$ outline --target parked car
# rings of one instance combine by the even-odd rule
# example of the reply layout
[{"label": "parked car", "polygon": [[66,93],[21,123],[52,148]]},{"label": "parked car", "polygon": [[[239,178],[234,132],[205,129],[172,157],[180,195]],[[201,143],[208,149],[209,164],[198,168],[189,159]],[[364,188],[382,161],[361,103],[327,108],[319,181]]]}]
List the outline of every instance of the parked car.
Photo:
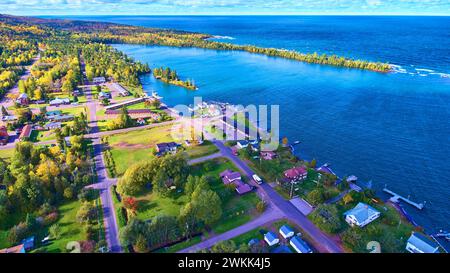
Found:
[{"label": "parked car", "polygon": [[263,183],[263,181],[257,174],[253,174],[252,177],[255,182],[259,185]]}]

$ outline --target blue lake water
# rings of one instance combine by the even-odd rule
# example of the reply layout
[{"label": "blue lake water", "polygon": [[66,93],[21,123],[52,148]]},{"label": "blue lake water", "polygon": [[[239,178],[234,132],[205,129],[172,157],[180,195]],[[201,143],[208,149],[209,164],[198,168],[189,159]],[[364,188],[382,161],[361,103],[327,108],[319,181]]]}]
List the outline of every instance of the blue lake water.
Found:
[{"label": "blue lake water", "polygon": [[329,162],[339,175],[355,175],[364,181],[373,181],[373,186],[379,190],[386,184],[393,190],[420,202],[427,201],[426,208],[420,212],[405,206],[414,219],[431,233],[441,229],[450,229],[450,169],[449,165],[450,147],[450,78],[443,77],[450,72],[450,17],[327,17],[299,16],[191,17],[149,16],[131,17],[110,16],[77,18],[202,32],[228,37],[220,39],[228,42],[293,49],[306,52],[334,53],[351,57],[384,61],[399,65],[398,72],[387,74],[314,65],[240,52],[228,52],[198,49],[184,49],[129,45],[116,45],[118,49],[151,66],[169,66],[177,70],[182,78],[193,78],[200,89],[195,92],[157,82],[150,75],[142,78],[146,91],[156,90],[169,105],[192,104],[193,96],[201,96],[206,100],[216,100],[239,104],[280,104],[281,134],[292,140],[298,140],[302,142],[297,151],[299,156],[308,159],[315,158],[322,163]]}]

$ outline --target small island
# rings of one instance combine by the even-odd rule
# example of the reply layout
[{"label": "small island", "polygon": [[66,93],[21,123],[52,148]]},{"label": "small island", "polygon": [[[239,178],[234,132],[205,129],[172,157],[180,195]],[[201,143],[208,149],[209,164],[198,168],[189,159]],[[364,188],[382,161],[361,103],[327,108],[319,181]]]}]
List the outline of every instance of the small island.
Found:
[{"label": "small island", "polygon": [[193,80],[188,79],[184,81],[180,79],[176,71],[176,70],[171,69],[168,67],[161,67],[159,68],[154,68],[152,72],[153,72],[153,76],[157,79],[169,84],[171,84],[183,87],[192,90],[196,90],[198,89]]}]

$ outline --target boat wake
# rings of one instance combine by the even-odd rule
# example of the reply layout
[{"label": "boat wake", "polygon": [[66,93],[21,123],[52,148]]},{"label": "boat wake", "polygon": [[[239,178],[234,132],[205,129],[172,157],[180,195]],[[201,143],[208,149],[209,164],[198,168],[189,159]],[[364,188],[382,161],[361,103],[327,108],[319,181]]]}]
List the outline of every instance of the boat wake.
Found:
[{"label": "boat wake", "polygon": [[228,40],[235,40],[236,38],[229,36],[225,36],[215,35],[211,38],[213,39]]},{"label": "boat wake", "polygon": [[438,72],[434,70],[430,69],[422,68],[416,68],[416,67],[412,65],[409,67],[404,67],[400,65],[392,65],[392,66],[394,73],[404,74],[408,74],[412,76],[426,77],[431,76],[437,76],[443,78],[450,78],[450,74],[446,73]]}]

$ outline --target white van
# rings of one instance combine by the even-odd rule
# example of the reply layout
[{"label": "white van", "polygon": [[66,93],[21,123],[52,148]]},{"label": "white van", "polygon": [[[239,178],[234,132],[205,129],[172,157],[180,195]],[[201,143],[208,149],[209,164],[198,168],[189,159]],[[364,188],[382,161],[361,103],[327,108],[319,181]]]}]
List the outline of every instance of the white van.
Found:
[{"label": "white van", "polygon": [[262,179],[256,174],[252,174],[254,175],[252,177],[255,182],[260,185],[261,184],[263,183]]}]

